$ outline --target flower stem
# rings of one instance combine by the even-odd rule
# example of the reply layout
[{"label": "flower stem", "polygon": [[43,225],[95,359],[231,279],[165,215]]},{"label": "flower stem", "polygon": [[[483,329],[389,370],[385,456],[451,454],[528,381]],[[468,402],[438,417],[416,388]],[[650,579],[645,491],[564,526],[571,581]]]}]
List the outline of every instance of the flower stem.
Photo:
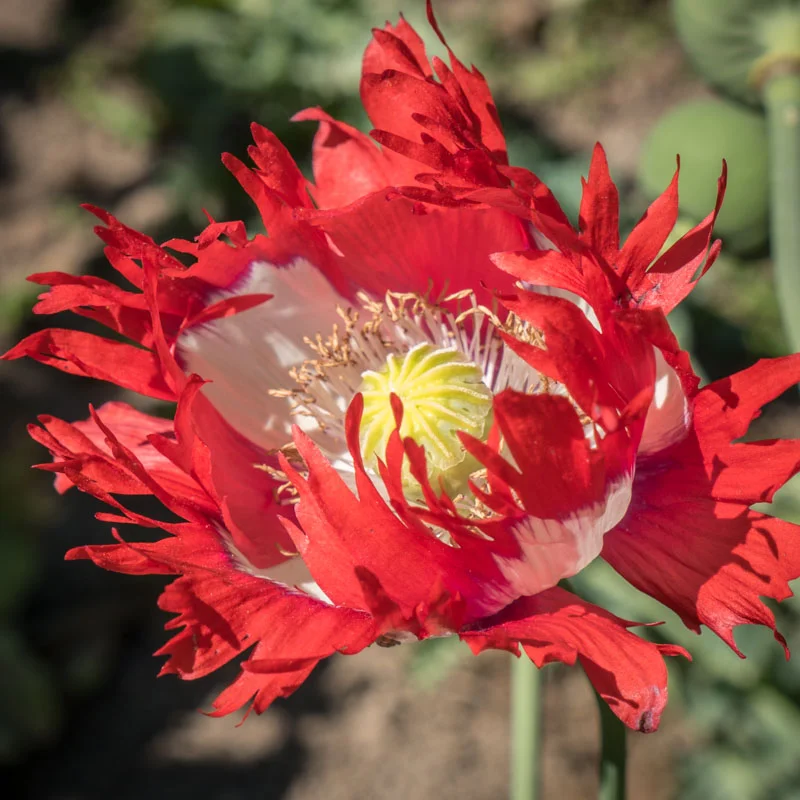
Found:
[{"label": "flower stem", "polygon": [[596,694],[600,715],[601,741],[600,766],[600,786],[598,794],[598,800],[625,800],[626,794],[626,730],[624,724],[619,720],[599,694]]},{"label": "flower stem", "polygon": [[769,134],[771,186],[771,245],[777,292],[789,346],[792,351],[800,351],[800,72],[795,70],[775,73],[764,84],[763,97],[766,108]]},{"label": "flower stem", "polygon": [[541,713],[541,678],[539,670],[523,652],[521,658],[512,658],[511,677],[511,800],[538,800],[540,785]]}]

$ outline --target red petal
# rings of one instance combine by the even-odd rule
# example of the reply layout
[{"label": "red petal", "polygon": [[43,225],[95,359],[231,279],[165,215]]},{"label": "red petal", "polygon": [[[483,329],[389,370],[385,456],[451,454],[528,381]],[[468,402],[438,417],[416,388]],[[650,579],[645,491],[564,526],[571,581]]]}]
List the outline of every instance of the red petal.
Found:
[{"label": "red petal", "polygon": [[425,50],[423,41],[412,27],[401,15],[398,24],[394,27],[388,22],[383,30],[373,29],[373,39],[365,50],[362,66],[362,73],[382,73],[388,69],[394,69],[425,77],[433,75]]},{"label": "red petal", "polygon": [[644,308],[659,307],[666,315],[689,294],[697,281],[713,264],[720,252],[722,243],[718,240],[709,249],[713,228],[722,205],[727,181],[727,165],[723,161],[723,171],[718,183],[718,190],[715,208],[701,223],[687,233],[656,261],[652,268],[642,276],[638,282],[631,281],[631,290],[638,305]]},{"label": "red petal", "polygon": [[480,289],[483,281],[497,288],[511,288],[512,279],[493,266],[488,256],[497,251],[521,249],[527,245],[527,234],[520,220],[503,212],[494,210],[480,211],[466,209],[434,210],[424,215],[415,214],[415,204],[404,198],[388,199],[387,195],[380,193],[369,197],[346,213],[317,221],[344,256],[347,274],[353,284],[379,297],[383,296],[387,290],[425,294],[430,291],[432,297],[466,288],[474,289],[485,303],[491,302],[490,293]]},{"label": "red petal", "polygon": [[[467,123],[461,110],[440,84],[428,79],[419,78],[397,70],[387,70],[380,74],[364,74],[361,83],[361,94],[364,107],[374,127],[384,130],[411,141],[419,141],[423,127],[412,118],[416,112],[436,121],[447,132],[450,145],[456,146],[459,131],[466,127]],[[447,147],[448,141],[440,143]]]},{"label": "red petal", "polygon": [[667,672],[663,655],[689,655],[680,648],[652,644],[630,633],[627,629],[636,623],[627,622],[559,588],[555,588],[535,596],[522,598],[494,617],[483,621],[480,629],[460,634],[476,654],[488,648],[506,649],[517,653],[520,645],[538,667],[556,661],[571,665],[579,658],[598,693],[603,697],[617,716],[630,728],[644,732],[654,732],[658,727],[661,714],[667,702]]},{"label": "red petal", "polygon": [[304,434],[296,430],[295,442],[308,468],[308,480],[303,479],[286,463],[283,467],[299,492],[300,502],[295,512],[303,530],[289,529],[297,548],[314,577],[328,596],[336,603],[363,609],[369,608],[355,572],[356,567],[364,567],[375,575],[408,616],[442,574],[444,560],[452,550],[435,538],[404,526],[381,498],[364,473],[359,485],[359,499],[349,491],[339,475]]},{"label": "red petal", "polygon": [[[257,578],[230,569],[220,575],[197,573],[186,574],[168,586],[159,601],[161,609],[179,615],[168,623],[167,629],[184,629],[155,654],[171,656],[160,674],[174,673],[185,679],[196,679],[216,670],[240,653],[256,644],[255,658],[287,658],[298,659],[310,656],[318,659],[355,644],[353,633],[365,636],[357,650],[370,643],[371,621],[368,615],[331,606],[302,593],[261,578]],[[269,691],[270,677],[263,676],[261,692]]]},{"label": "red petal", "polygon": [[[733,627],[742,624],[761,624],[773,629],[777,640],[785,645],[785,640],[775,629],[774,615],[758,598],[765,595],[781,601],[792,595],[787,582],[800,576],[800,530],[797,526],[746,510],[742,506],[694,497],[679,501],[666,485],[654,482],[652,489],[639,492],[639,503],[619,526],[606,535],[603,556],[629,582],[674,610],[689,628],[699,632],[701,624],[705,624],[741,655],[733,638]],[[669,492],[671,503],[659,497]]]},{"label": "red petal", "polygon": [[574,258],[554,250],[536,250],[531,249],[519,252],[502,252],[493,254],[490,259],[498,267],[518,279],[534,285],[541,285],[573,292],[580,297],[586,298],[586,283],[579,265]]},{"label": "red petal", "polygon": [[784,599],[792,594],[787,583],[800,575],[800,527],[749,510],[751,504],[770,496],[800,467],[800,442],[731,444],[731,440],[741,437],[761,406],[800,380],[800,355],[760,362],[751,368],[703,388],[693,400],[694,429],[684,441],[642,463],[638,469],[633,502],[623,522],[605,536],[603,555],[629,582],[675,610],[688,627],[697,630],[704,623],[737,651],[732,632],[738,624],[763,624],[772,629],[779,642],[785,641],[775,629],[774,616],[759,598]]},{"label": "red petal", "polygon": [[277,504],[274,494],[276,480],[257,466],[276,463],[274,459],[244,438],[227,423],[202,395],[194,400],[191,423],[193,431],[206,454],[199,455],[207,465],[208,486],[220,505],[226,525],[237,547],[255,568],[265,568],[285,560],[284,553],[292,550],[291,540],[281,523],[281,517],[293,518],[292,508]]},{"label": "red petal", "polygon": [[257,123],[252,123],[251,130],[255,144],[248,149],[248,153],[260,171],[260,176],[266,186],[275,192],[284,202],[293,207],[310,207],[311,203],[306,191],[308,184],[288,150],[272,132]]},{"label": "red petal", "polygon": [[763,359],[752,366],[729,377],[721,379],[703,388],[695,400],[694,411],[697,426],[703,429],[705,439],[712,437],[717,441],[729,442],[745,435],[752,420],[758,416],[763,406],[800,381],[800,353],[780,358]]},{"label": "red petal", "polygon": [[477,122],[476,130],[478,140],[491,152],[495,155],[501,164],[507,164],[506,146],[504,137],[494,101],[485,78],[474,66],[469,70],[456,57],[448,45],[435,18],[431,0],[426,0],[426,8],[428,20],[442,43],[447,48],[456,84],[464,96]]},{"label": "red petal", "polygon": [[528,512],[543,519],[559,519],[573,510],[590,504],[600,499],[605,492],[605,482],[597,479],[592,468],[590,449],[575,409],[566,398],[546,395],[528,395],[506,390],[494,398],[494,412],[501,431],[519,469],[519,474],[513,476],[513,482],[505,480],[520,496]]},{"label": "red petal", "polygon": [[619,195],[616,187],[611,178],[605,153],[601,145],[595,144],[587,182],[582,180],[583,192],[579,217],[584,240],[611,265],[615,263],[619,250]]},{"label": "red petal", "polygon": [[105,380],[148,396],[163,400],[175,400],[175,394],[165,381],[156,357],[149,351],[83,332],[64,329],[49,329],[30,335],[1,357],[7,361],[27,356],[67,373]]},{"label": "red petal", "polygon": [[372,139],[351,126],[335,120],[320,109],[308,109],[295,115],[292,119],[296,121],[317,120],[320,124],[313,145],[313,167],[316,184],[314,195],[318,207],[325,209],[346,206],[373,192],[394,184],[413,184],[415,175],[419,167],[388,151],[379,149]]},{"label": "red petal", "polygon": [[651,204],[628,237],[619,255],[616,265],[617,270],[630,287],[637,286],[663,246],[676,223],[678,214],[678,185],[679,163],[674,176],[666,191]]}]

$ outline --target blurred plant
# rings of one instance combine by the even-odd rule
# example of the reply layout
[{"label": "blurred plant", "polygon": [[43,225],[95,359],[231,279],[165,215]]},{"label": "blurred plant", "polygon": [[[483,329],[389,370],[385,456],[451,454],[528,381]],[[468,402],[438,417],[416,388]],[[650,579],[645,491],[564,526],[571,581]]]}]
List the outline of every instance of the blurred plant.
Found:
[{"label": "blurred plant", "polygon": [[[127,12],[138,41],[135,47],[119,48],[114,41],[97,41],[74,55],[64,77],[66,95],[87,118],[122,136],[158,140],[167,146],[159,172],[180,203],[179,210],[195,225],[205,220],[197,210],[203,206],[218,217],[249,215],[249,221],[255,221],[251,208],[218,167],[220,150],[242,151],[246,145],[247,125],[254,120],[268,121],[274,132],[294,148],[308,152],[313,126],[291,125],[290,116],[304,106],[324,105],[330,113],[363,123],[361,107],[352,87],[357,86],[364,42],[355,46],[346,31],[367,30],[383,6],[392,11],[396,3],[361,0],[298,0],[289,4],[256,0],[129,0]],[[120,92],[119,81],[133,76],[145,91]]]},{"label": "blurred plant", "polygon": [[[612,75],[616,69],[630,62],[632,55],[648,52],[664,40],[664,20],[661,9],[656,6],[646,15],[640,13],[640,3],[635,0],[573,0],[569,2],[550,2],[547,14],[542,15],[534,42],[522,39],[517,47],[507,48],[503,53],[493,52],[485,45],[488,54],[503,67],[497,73],[496,83],[508,97],[519,103],[528,103],[562,99],[572,93],[587,89]],[[615,46],[609,48],[609,41],[615,41]]]},{"label": "blurred plant", "polygon": [[797,257],[800,252],[800,82],[800,0],[707,0],[703,3],[686,0],[674,0],[675,21],[682,43],[700,72],[710,83],[736,99],[765,107],[769,142],[771,189],[771,247],[784,326],[793,350],[800,350],[800,264]]},{"label": "blurred plant", "polygon": [[[731,225],[730,249],[739,249],[750,203],[750,234],[760,225],[764,190],[762,172],[769,153],[771,236],[777,295],[752,273],[762,272],[766,263],[722,258],[710,280],[703,281],[695,299],[708,310],[738,324],[749,350],[766,354],[786,351],[786,341],[774,324],[779,303],[791,349],[800,349],[800,259],[800,4],[795,0],[673,0],[677,28],[681,41],[702,76],[716,88],[738,101],[767,108],[764,128],[743,109],[727,103],[705,104],[704,127],[713,125],[715,130],[696,142],[682,132],[683,157],[690,153],[716,160],[721,150],[731,163],[731,190],[725,202],[731,201],[738,224],[721,214],[719,223]],[[798,800],[800,775],[800,670],[767,647],[768,641],[752,628],[745,628],[737,637],[740,647],[749,656],[746,669],[729,670],[730,653],[723,653],[716,642],[701,639],[702,646],[721,650],[700,658],[705,668],[680,683],[691,710],[700,744],[684,762],[682,798],[689,800]],[[794,479],[777,494],[772,505],[755,506],[793,521],[800,519],[800,481]],[[676,118],[689,122],[690,113],[681,108],[654,133],[643,166],[643,174],[665,138],[673,133]],[[800,639],[800,617],[796,602],[775,610],[790,642]],[[746,177],[736,185],[737,164]],[[787,416],[779,417],[785,431]]]},{"label": "blurred plant", "polygon": [[33,652],[18,622],[22,608],[37,579],[40,557],[38,540],[31,530],[32,522],[42,521],[52,503],[34,508],[30,488],[31,471],[25,467],[33,451],[26,442],[10,447],[3,462],[0,484],[0,673],[3,677],[0,687],[0,764],[12,762],[29,751],[51,740],[58,732],[61,714],[61,704],[52,675],[46,664]]}]

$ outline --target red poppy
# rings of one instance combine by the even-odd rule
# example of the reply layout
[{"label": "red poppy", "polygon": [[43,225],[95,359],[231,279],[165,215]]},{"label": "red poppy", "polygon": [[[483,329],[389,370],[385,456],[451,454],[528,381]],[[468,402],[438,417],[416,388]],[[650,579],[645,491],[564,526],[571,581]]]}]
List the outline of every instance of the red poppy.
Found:
[{"label": "red poppy", "polygon": [[[217,715],[249,703],[257,712],[296,689],[322,657],[429,636],[457,634],[474,649],[523,649],[538,664],[580,660],[596,688],[627,726],[654,731],[667,698],[664,655],[685,654],[681,648],[649,643],[628,631],[632,625],[557,586],[602,554],[625,578],[677,610],[692,628],[705,622],[732,643],[731,628],[742,622],[775,623],[757,596],[784,597],[798,572],[792,525],[749,511],[798,470],[800,447],[791,441],[733,445],[762,404],[800,379],[800,359],[777,360],[700,389],[663,316],[686,292],[707,251],[713,219],[650,267],[674,222],[673,186],[619,250],[614,190],[599,150],[587,183],[581,233],[574,233],[546,186],[507,165],[503,137],[485,80],[456,60],[430,65],[416,33],[404,21],[376,33],[365,55],[362,95],[383,147],[315,109],[298,117],[321,121],[314,148],[315,185],[305,180],[287,152],[267,130],[254,126],[253,171],[230,155],[223,159],[260,209],[268,234],[248,238],[242,223],[211,223],[196,240],[157,244],[98,209],[107,258],[133,290],[96,278],[47,273],[30,278],[51,288],[34,309],[41,314],[70,310],[101,323],[133,343],[57,328],[31,335],[9,352],[178,404],[173,423],[112,402],[75,425],[46,416],[30,432],[52,452],[59,490],[75,485],[115,508],[101,519],[163,529],[169,536],[154,543],[118,543],[80,547],[67,554],[119,572],[178,575],[159,600],[178,632],[159,653],[170,657],[161,672],[197,679],[246,652],[238,679],[213,703]],[[164,522],[135,514],[118,499],[127,494],[153,494],[181,521]]]}]

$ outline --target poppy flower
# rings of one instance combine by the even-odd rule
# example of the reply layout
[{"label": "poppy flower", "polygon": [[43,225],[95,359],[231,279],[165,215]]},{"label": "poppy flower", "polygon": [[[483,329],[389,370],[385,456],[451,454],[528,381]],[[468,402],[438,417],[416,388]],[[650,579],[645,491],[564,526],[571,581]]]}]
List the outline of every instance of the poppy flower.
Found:
[{"label": "poppy flower", "polygon": [[[307,181],[276,137],[255,125],[252,170],[231,155],[222,159],[257,205],[268,233],[248,237],[242,222],[212,222],[194,241],[172,240],[161,246],[96,208],[109,262],[131,288],[93,277],[46,273],[30,279],[49,287],[34,310],[45,314],[69,310],[111,328],[116,338],[63,329],[46,329],[20,342],[4,358],[30,357],[64,371],[104,380],[176,406],[174,421],[152,417],[122,403],[109,403],[73,424],[45,415],[30,433],[51,452],[58,490],[76,486],[112,507],[100,519],[159,530],[168,535],[154,542],[130,542],[114,528],[115,543],[80,547],[67,554],[123,573],[177,575],[158,601],[176,635],[157,653],[169,657],[161,672],[197,679],[242,655],[240,674],[212,705],[218,716],[248,705],[257,712],[298,687],[322,658],[444,634],[461,636],[475,652],[494,647],[528,655],[536,664],[580,661],[596,689],[627,726],[654,731],[667,699],[665,655],[688,655],[679,647],[651,643],[628,630],[634,626],[557,585],[602,554],[625,578],[677,610],[691,628],[706,623],[732,644],[732,626],[745,622],[775,623],[758,595],[784,598],[799,568],[794,526],[749,510],[798,470],[800,447],[793,441],[734,444],[763,404],[800,378],[800,359],[774,360],[701,389],[663,316],[690,286],[709,248],[712,221],[651,266],[672,226],[674,186],[620,248],[613,187],[599,149],[587,182],[581,232],[573,231],[548,189],[531,174],[509,168],[498,117],[483,77],[456,60],[429,63],[418,35],[403,21],[376,33],[365,55],[361,93],[382,145],[315,109],[297,116],[320,122],[313,153],[314,183]],[[125,495],[153,494],[171,514],[169,519],[146,518],[124,505]]]}]

